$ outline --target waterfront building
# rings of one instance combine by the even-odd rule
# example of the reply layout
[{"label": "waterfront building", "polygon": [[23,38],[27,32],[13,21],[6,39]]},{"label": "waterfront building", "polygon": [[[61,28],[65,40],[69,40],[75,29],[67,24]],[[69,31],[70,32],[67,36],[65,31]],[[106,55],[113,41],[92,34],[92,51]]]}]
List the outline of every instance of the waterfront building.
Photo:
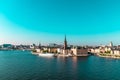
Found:
[{"label": "waterfront building", "polygon": [[72,51],[72,55],[77,56],[88,56],[88,49],[83,47],[74,47],[70,50]]},{"label": "waterfront building", "polygon": [[91,53],[100,53],[100,49],[97,47],[95,48],[93,48],[89,50]]},{"label": "waterfront building", "polygon": [[120,55],[120,50],[114,50],[113,54],[116,55]]},{"label": "waterfront building", "polygon": [[64,45],[64,50],[68,49],[67,48],[67,43],[66,36],[65,34]]},{"label": "waterfront building", "polygon": [[63,48],[59,48],[61,47],[57,48],[57,52],[60,54],[64,53],[63,52]]},{"label": "waterfront building", "polygon": [[41,49],[35,49],[37,53],[41,53]]},{"label": "waterfront building", "polygon": [[115,50],[111,50],[111,55],[120,55],[120,50],[118,49],[113,49]]},{"label": "waterfront building", "polygon": [[94,49],[95,53],[100,53],[100,49],[95,49],[95,51]]},{"label": "waterfront building", "polygon": [[69,47],[68,49],[67,42],[66,36],[65,34],[64,44],[63,53],[62,51],[63,55],[68,55],[69,54],[71,49]]},{"label": "waterfront building", "polygon": [[67,43],[66,34],[64,40],[64,45],[58,45],[53,43],[48,45],[49,46],[41,46],[41,44],[39,44],[39,46],[32,45],[32,47],[30,48],[32,48],[35,53],[36,51],[36,54],[45,53],[53,53],[59,56],[59,55],[62,56],[87,56],[88,54],[88,49],[84,47],[79,47],[81,46],[72,48],[74,46],[72,45],[68,46]]},{"label": "waterfront building", "polygon": [[48,52],[51,53],[58,53],[58,50],[57,50],[59,47],[60,46],[54,43],[50,43],[48,47]]},{"label": "waterfront building", "polygon": [[51,53],[57,53],[57,47],[49,47],[48,52]]},{"label": "waterfront building", "polygon": [[119,47],[115,46],[114,47],[112,42],[110,42],[109,46],[101,46],[98,48],[94,48],[90,50],[92,53],[96,53],[101,54],[101,53],[106,54],[116,55],[120,55],[120,51]]},{"label": "waterfront building", "polygon": [[67,42],[66,36],[65,34],[64,44],[63,53],[62,51],[63,55],[76,56],[88,56],[88,49],[83,47],[77,47],[79,46],[75,47],[71,48],[72,47],[68,47]]}]

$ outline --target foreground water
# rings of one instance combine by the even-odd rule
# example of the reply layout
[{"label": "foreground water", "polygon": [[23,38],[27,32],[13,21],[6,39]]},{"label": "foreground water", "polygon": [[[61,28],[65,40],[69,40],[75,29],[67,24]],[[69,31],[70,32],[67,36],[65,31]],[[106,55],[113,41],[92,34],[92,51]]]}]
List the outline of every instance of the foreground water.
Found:
[{"label": "foreground water", "polygon": [[0,51],[0,80],[120,80],[120,60],[118,59],[114,59],[95,57],[97,56],[81,57],[70,57],[66,58],[62,57],[41,57],[33,55],[28,51]]}]

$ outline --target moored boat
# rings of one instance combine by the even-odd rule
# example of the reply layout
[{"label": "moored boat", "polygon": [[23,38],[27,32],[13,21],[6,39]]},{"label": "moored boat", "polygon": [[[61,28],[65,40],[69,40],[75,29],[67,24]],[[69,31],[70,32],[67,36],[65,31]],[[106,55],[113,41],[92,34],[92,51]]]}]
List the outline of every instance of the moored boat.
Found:
[{"label": "moored boat", "polygon": [[54,54],[50,53],[40,53],[39,56],[43,56],[50,57],[54,56]]}]

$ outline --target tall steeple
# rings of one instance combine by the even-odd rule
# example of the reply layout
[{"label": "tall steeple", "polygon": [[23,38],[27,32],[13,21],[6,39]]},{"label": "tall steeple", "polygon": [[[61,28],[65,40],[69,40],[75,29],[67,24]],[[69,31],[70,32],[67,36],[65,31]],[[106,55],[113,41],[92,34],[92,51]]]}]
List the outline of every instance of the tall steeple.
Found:
[{"label": "tall steeple", "polygon": [[67,49],[67,43],[66,36],[65,34],[64,45],[64,49]]},{"label": "tall steeple", "polygon": [[109,45],[110,47],[114,47],[113,46],[112,40]]},{"label": "tall steeple", "polygon": [[41,44],[40,42],[38,47],[39,47],[40,50],[41,48]]}]

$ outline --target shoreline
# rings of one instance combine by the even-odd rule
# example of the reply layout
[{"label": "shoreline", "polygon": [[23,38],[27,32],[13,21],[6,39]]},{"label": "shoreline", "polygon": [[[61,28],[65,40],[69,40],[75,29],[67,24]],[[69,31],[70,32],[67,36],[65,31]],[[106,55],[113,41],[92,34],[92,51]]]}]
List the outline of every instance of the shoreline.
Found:
[{"label": "shoreline", "polygon": [[[49,53],[52,54],[54,54],[54,57],[88,57],[89,55],[90,54],[86,54],[76,55],[71,55],[67,54],[69,55],[59,54],[55,53],[57,54],[53,53]],[[37,55],[42,54],[46,54],[48,53],[43,53],[31,52],[32,54]]]},{"label": "shoreline", "polygon": [[120,59],[120,55],[116,55],[106,54],[97,54],[97,56],[106,58],[119,59]]}]

